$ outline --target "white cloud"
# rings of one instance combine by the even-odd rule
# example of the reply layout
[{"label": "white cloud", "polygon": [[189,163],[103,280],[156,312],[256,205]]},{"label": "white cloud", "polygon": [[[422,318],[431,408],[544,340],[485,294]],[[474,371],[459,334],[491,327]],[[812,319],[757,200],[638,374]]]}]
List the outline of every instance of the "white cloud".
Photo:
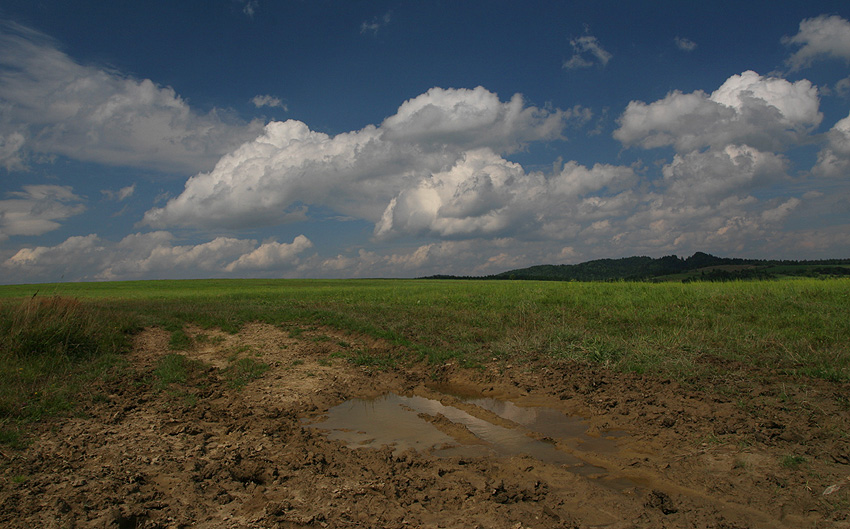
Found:
[{"label": "white cloud", "polygon": [[175,238],[169,231],[131,234],[115,244],[93,234],[83,237],[71,237],[56,246],[46,247],[22,248],[0,265],[5,271],[5,275],[16,281],[90,280],[105,280],[143,278],[170,278],[197,277],[201,275],[224,275],[245,270],[278,273],[294,269],[299,263],[299,255],[313,245],[305,236],[297,236],[291,244],[270,242],[258,246],[256,240],[221,237],[199,244],[174,245]]},{"label": "white cloud", "polygon": [[8,171],[22,170],[26,167],[24,162],[22,149],[27,140],[21,132],[14,131],[5,135],[0,134],[0,164]]},{"label": "white cloud", "polygon": [[758,185],[780,180],[786,177],[786,160],[781,156],[773,153],[761,152],[746,145],[729,145],[722,149],[710,149],[706,151],[693,151],[684,155],[676,154],[672,162],[664,166],[662,172],[667,185],[666,194],[671,198],[678,198],[689,204],[713,203],[725,197],[745,194]]},{"label": "white cloud", "polygon": [[835,93],[842,97],[847,97],[850,93],[850,76],[840,80],[835,83],[834,89]]},{"label": "white cloud", "polygon": [[[334,257],[315,256],[299,261],[297,272],[304,275],[426,275],[430,273],[494,273],[496,267],[568,258],[573,261],[615,254],[730,250],[760,237],[766,241],[807,201],[798,197],[777,195],[774,186],[788,178],[786,157],[763,146],[789,146],[802,139],[819,120],[817,92],[806,82],[793,83],[748,72],[731,78],[713,93],[673,94],[656,104],[631,104],[621,119],[621,137],[638,146],[675,145],[683,149],[661,167],[662,179],[645,175],[646,168],[599,164],[557,163],[550,172],[528,171],[503,157],[527,142],[559,138],[570,120],[587,121],[583,109],[560,111],[526,107],[518,95],[505,103],[487,90],[432,90],[400,105],[398,112],[378,125],[334,136],[319,133],[296,121],[269,123],[264,134],[221,159],[213,171],[190,178],[183,193],[162,207],[149,210],[144,221],[155,228],[175,225],[236,227],[278,223],[307,215],[310,207],[327,208],[337,215],[372,221],[376,240],[436,240],[405,252],[394,250],[381,254],[360,247]],[[289,247],[274,242],[228,262],[230,271],[244,270],[287,254]],[[642,122],[634,121],[636,105],[652,116]],[[765,201],[755,197],[764,188],[777,198]],[[691,139],[676,145],[676,135],[691,132]]]},{"label": "white cloud", "polygon": [[806,79],[792,83],[784,79],[761,76],[751,70],[738,75],[733,75],[711,95],[701,91],[686,94],[675,90],[663,99],[650,104],[639,101],[631,101],[619,120],[620,127],[614,132],[614,137],[628,146],[634,145],[650,148],[672,145],[681,153],[710,146],[722,148],[730,144],[746,144],[763,151],[779,150],[802,141],[821,121],[817,88]]},{"label": "white cloud", "polygon": [[808,67],[817,59],[830,58],[836,58],[850,61],[850,22],[837,15],[822,15],[814,18],[805,19],[800,22],[798,33],[791,37],[783,37],[782,42],[786,44],[801,47],[786,61],[792,72]]},{"label": "white cloud", "polygon": [[586,197],[593,195],[597,209],[622,197],[619,193],[637,180],[631,168],[597,164],[591,169],[570,161],[557,173],[547,176],[539,172],[526,173],[520,165],[506,160],[487,149],[470,151],[450,169],[436,173],[416,186],[403,191],[389,203],[375,229],[375,236],[383,238],[424,234],[447,238],[498,237],[520,234],[530,238],[550,238],[564,234],[564,225],[593,216],[593,212],[579,211]]},{"label": "white cloud", "polygon": [[101,190],[101,192],[107,199],[121,202],[134,194],[136,187],[135,183],[131,185],[122,188],[117,191],[107,190]]},{"label": "white cloud", "polygon": [[250,18],[254,19],[253,18],[259,5],[258,0],[240,0],[244,1],[245,5],[243,8],[243,13]]},{"label": "white cloud", "polygon": [[299,235],[290,244],[273,242],[266,243],[249,253],[243,255],[225,267],[228,272],[239,270],[267,270],[292,265],[298,254],[313,246],[312,242],[305,236]]},{"label": "white cloud", "polygon": [[92,278],[91,271],[96,270],[102,265],[102,255],[99,238],[93,234],[86,236],[78,236],[70,237],[60,244],[52,247],[21,248],[11,257],[2,263],[6,280],[11,282],[76,280]]},{"label": "white cloud", "polygon": [[370,23],[365,21],[361,23],[360,32],[361,34],[372,33],[373,35],[377,35],[378,31],[390,23],[392,18],[392,12],[390,11],[379,17],[374,17]]},{"label": "white cloud", "polygon": [[519,165],[505,160],[488,149],[468,151],[456,164],[446,171],[437,172],[419,181],[418,185],[404,190],[391,200],[375,228],[376,237],[385,237],[402,234],[411,235],[427,233],[445,237],[483,235],[494,235],[519,227],[523,206],[517,203],[529,199],[528,194],[534,194],[534,188],[543,184],[537,175],[527,175]]},{"label": "white cloud", "polygon": [[570,59],[564,62],[563,67],[567,69],[586,68],[598,64],[603,67],[611,60],[612,54],[603,49],[599,43],[596,37],[589,35],[570,40],[574,53]]},{"label": "white cloud", "polygon": [[766,222],[774,224],[782,221],[803,202],[800,199],[793,197],[773,208],[762,211],[761,218]]},{"label": "white cloud", "polygon": [[204,114],[196,113],[172,88],[159,86],[147,79],[137,80],[108,69],[79,64],[57,49],[56,44],[44,35],[19,25],[5,22],[0,28],[0,103],[4,107],[0,119],[0,162],[8,169],[22,169],[28,152],[63,155],[74,159],[113,165],[131,166],[178,172],[195,172],[211,168],[221,155],[259,133],[262,125],[258,122],[245,124],[217,110]]},{"label": "white cloud", "polygon": [[4,240],[11,236],[22,235],[30,236],[43,234],[61,227],[59,222],[86,210],[83,199],[72,192],[71,188],[66,186],[46,185],[28,185],[22,187],[23,191],[6,193],[11,199],[0,200],[0,241]]},{"label": "white cloud", "polygon": [[543,109],[526,106],[522,96],[516,93],[509,102],[500,102],[498,95],[480,86],[474,89],[452,89],[432,88],[427,92],[405,102],[400,106],[396,114],[385,119],[380,128],[384,139],[394,142],[414,143],[427,150],[450,148],[456,150],[466,150],[487,146],[498,152],[513,152],[529,142],[559,139],[568,119],[574,118],[583,121],[590,118],[589,110],[578,107],[567,111]]},{"label": "white cloud", "polygon": [[[633,202],[620,208],[627,216],[604,213],[610,235],[606,244],[636,252],[641,244],[650,252],[666,251],[682,253],[698,250],[728,254],[751,255],[754,249],[772,240],[781,233],[782,223],[806,202],[805,198],[783,195],[780,184],[792,180],[788,173],[789,162],[781,152],[811,141],[811,132],[822,122],[817,89],[806,79],[793,83],[781,78],[760,76],[751,70],[732,76],[711,94],[700,91],[687,94],[676,91],[653,103],[631,102],[619,120],[620,126],[613,135],[625,145],[646,148],[672,146],[677,154],[660,168],[664,179],[652,181],[646,192],[637,191],[630,196]],[[764,189],[777,198],[769,200],[756,198]],[[627,241],[641,241],[637,246]]]},{"label": "white cloud", "polygon": [[279,108],[288,111],[288,108],[279,98],[269,95],[257,95],[250,101],[258,108],[266,107]]},{"label": "white cloud", "polygon": [[341,255],[328,259],[313,258],[302,265],[302,271],[313,277],[339,277],[342,273],[347,277],[414,277],[441,274],[472,275],[483,275],[501,272],[514,265],[522,266],[534,263],[534,259],[541,255],[537,249],[530,250],[535,256],[526,255],[527,242],[506,238],[504,239],[478,239],[462,241],[444,241],[426,244],[411,248],[396,248],[383,255],[361,249],[352,255]]},{"label": "white cloud", "polygon": [[689,52],[695,50],[697,46],[695,42],[689,39],[677,36],[674,40],[675,44],[678,49],[682,51]]},{"label": "white cloud", "polygon": [[824,176],[833,178],[846,177],[850,172],[850,115],[847,117],[839,120],[827,134],[827,145],[818,155],[817,163],[813,169],[813,173],[819,176]]},{"label": "white cloud", "polygon": [[581,108],[565,111],[526,107],[520,95],[502,103],[496,95],[480,87],[475,89],[433,89],[402,104],[396,114],[385,119],[381,125],[332,136],[310,130],[305,123],[293,120],[268,123],[264,134],[223,157],[210,173],[201,173],[188,180],[182,194],[170,200],[164,207],[152,209],[145,214],[145,224],[159,228],[175,225],[238,227],[280,223],[304,218],[303,204],[328,207],[340,214],[378,222],[391,200],[405,190],[413,188],[451,167],[469,151],[483,148],[495,153],[515,151],[528,142],[559,139],[571,118],[583,123],[588,113]]}]

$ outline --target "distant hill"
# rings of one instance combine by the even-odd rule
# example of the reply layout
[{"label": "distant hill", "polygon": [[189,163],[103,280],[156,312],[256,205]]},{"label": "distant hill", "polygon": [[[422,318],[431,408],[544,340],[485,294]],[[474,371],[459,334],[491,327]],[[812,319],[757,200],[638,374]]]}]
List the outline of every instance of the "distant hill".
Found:
[{"label": "distant hill", "polygon": [[[631,257],[616,259],[600,259],[573,265],[539,265],[482,277],[465,277],[469,279],[502,279],[568,281],[615,281],[619,280],[636,281],[719,281],[743,279],[767,279],[791,276],[822,277],[850,276],[850,259],[811,260],[807,261],[777,260],[761,260],[717,257],[703,252],[698,252],[684,259],[673,255],[658,258],[642,257]],[[461,278],[457,276],[437,275],[430,278],[442,279]]]}]

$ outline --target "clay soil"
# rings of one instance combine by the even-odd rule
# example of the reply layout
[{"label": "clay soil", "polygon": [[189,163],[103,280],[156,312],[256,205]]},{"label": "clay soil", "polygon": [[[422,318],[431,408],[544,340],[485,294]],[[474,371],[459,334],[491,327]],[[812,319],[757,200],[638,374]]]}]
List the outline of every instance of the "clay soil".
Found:
[{"label": "clay soil", "polygon": [[[111,378],[94,384],[81,399],[73,416],[48,418],[30,427],[31,443],[21,451],[3,447],[0,456],[0,526],[8,528],[322,527],[571,528],[850,528],[850,386],[821,381],[789,379],[718,360],[716,381],[681,383],[547,359],[495,360],[467,370],[455,365],[398,364],[388,367],[352,363],[354,351],[368,351],[374,356],[395,352],[387,344],[322,328],[296,332],[256,323],[235,334],[195,330],[195,344],[181,355],[193,360],[186,381],[162,386],[154,372],[162,357],[170,353],[167,332],[151,328],[138,335],[133,352]],[[446,396],[449,386],[454,393],[506,399],[520,406],[545,406],[587,420],[589,436],[619,430],[615,450],[582,453],[554,438],[547,441],[605,470],[605,481],[526,456],[447,458],[391,448],[350,448],[313,426],[329,408],[347,400],[391,393],[440,398],[444,404],[464,406],[462,400]],[[239,386],[228,373],[236,358],[248,358],[271,366],[262,376]],[[429,417],[431,423],[451,433],[459,427],[442,417]]]}]

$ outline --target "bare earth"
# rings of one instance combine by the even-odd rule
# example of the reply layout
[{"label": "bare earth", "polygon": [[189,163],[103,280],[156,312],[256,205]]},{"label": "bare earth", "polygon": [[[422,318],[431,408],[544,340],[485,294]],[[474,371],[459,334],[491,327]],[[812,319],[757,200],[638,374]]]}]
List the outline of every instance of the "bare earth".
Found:
[{"label": "bare earth", "polygon": [[[341,355],[357,351],[390,351],[387,344],[322,328],[294,334],[278,327],[255,324],[235,336],[208,330],[185,356],[205,363],[185,384],[159,389],[152,374],[159,358],[169,353],[167,332],[151,328],[139,335],[128,365],[113,379],[93,387],[74,417],[53,418],[35,426],[32,445],[22,451],[0,450],[0,526],[8,528],[322,527],[571,528],[850,528],[850,387],[814,380],[787,380],[726,362],[718,366],[732,373],[723,383],[696,391],[669,381],[542,359],[495,361],[481,369],[419,365],[382,369],[354,365]],[[426,451],[347,446],[316,426],[331,408],[351,398],[377,397],[388,393],[429,398],[508,429],[519,426],[467,401],[470,396],[498,398],[522,407],[540,406],[585,420],[587,438],[607,438],[607,449],[595,452],[592,444],[526,433],[587,466],[543,462],[528,455],[439,457]],[[270,364],[269,372],[240,389],[228,384],[224,370],[238,354]],[[485,444],[464,426],[442,415],[419,415],[461,443]]]}]

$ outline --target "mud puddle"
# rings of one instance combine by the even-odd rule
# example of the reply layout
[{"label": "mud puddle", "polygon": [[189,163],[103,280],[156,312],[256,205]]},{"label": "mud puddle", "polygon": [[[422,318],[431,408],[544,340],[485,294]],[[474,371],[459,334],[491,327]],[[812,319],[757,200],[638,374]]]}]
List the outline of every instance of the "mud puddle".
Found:
[{"label": "mud puddle", "polygon": [[438,457],[494,457],[529,456],[542,462],[561,466],[573,473],[595,479],[608,486],[619,489],[638,487],[638,483],[611,476],[606,468],[589,463],[581,457],[581,453],[602,454],[616,452],[618,438],[623,436],[622,432],[607,432],[600,437],[587,435],[588,425],[583,419],[569,416],[557,410],[543,407],[519,406],[510,401],[493,398],[465,398],[460,402],[479,408],[501,420],[486,420],[487,413],[470,413],[458,407],[420,396],[407,396],[390,393],[374,399],[351,399],[328,410],[325,419],[308,425],[327,432],[328,439],[343,441],[351,448],[392,446],[396,455],[410,449]]}]

